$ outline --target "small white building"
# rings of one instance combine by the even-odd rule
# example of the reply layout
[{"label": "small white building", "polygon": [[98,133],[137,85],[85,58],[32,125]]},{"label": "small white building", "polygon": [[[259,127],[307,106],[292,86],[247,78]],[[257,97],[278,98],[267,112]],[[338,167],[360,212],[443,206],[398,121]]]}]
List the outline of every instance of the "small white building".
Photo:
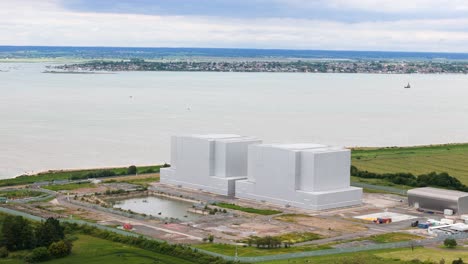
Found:
[{"label": "small white building", "polygon": [[361,204],[362,188],[350,187],[350,150],[342,148],[316,144],[256,144],[249,146],[248,157],[248,179],[236,181],[236,197],[265,201],[277,204],[315,210],[320,210]]},{"label": "small white building", "polygon": [[161,169],[161,183],[169,184],[196,189],[229,196],[235,195],[235,182],[240,179],[245,179],[247,176],[247,151],[249,145],[261,143],[261,141],[255,138],[229,134],[211,134],[207,135],[172,136],[171,140],[171,167]]}]

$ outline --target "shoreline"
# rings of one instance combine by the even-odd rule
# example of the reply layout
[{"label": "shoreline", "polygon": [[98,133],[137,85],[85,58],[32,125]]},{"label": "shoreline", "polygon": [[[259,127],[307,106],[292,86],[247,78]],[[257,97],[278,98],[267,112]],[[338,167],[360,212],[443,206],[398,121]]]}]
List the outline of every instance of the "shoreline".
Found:
[{"label": "shoreline", "polygon": [[[76,168],[69,168],[57,169],[43,170],[26,174],[13,176],[11,177],[0,178],[0,181],[14,179],[21,176],[38,176],[46,174],[56,173],[77,172],[82,172],[98,170],[102,170],[119,169],[126,168],[131,165],[118,165],[116,166],[90,167]],[[453,146],[459,146],[468,145],[468,142],[463,142],[459,143],[448,143],[438,144],[420,145],[398,146],[376,146],[372,147],[354,146],[346,146],[345,148],[349,149],[352,151],[368,151],[375,150],[394,149],[398,149],[402,148],[407,149],[430,148],[435,148]],[[158,166],[163,164],[156,165],[135,165],[137,168],[142,167]]]}]

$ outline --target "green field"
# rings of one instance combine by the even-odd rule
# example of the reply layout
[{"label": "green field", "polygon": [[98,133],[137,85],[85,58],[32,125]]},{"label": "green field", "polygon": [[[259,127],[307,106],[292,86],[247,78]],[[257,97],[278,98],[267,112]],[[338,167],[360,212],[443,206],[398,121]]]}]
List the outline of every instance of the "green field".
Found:
[{"label": "green field", "polygon": [[289,264],[296,263],[327,264],[404,264],[408,263],[403,261],[387,258],[383,258],[376,255],[379,253],[386,252],[388,251],[370,251],[368,252],[348,253],[342,254],[311,257],[281,260],[268,261],[262,262],[256,262],[259,264]]},{"label": "green field", "polygon": [[20,189],[22,190],[4,191],[0,191],[0,197],[5,197],[9,199],[18,199],[28,197],[35,197],[40,196],[44,194],[43,192],[36,191],[24,189]]},{"label": "green field", "polygon": [[352,164],[361,170],[365,170],[377,173],[389,173],[408,172],[417,175],[433,172],[447,172],[448,174],[457,178],[466,185],[468,185],[468,144],[451,144],[449,145],[439,145],[429,146],[407,147],[381,148],[365,148],[352,150]]},{"label": "green field", "polygon": [[131,176],[115,178],[108,180],[103,181],[104,183],[108,183],[123,182],[131,184],[139,185],[143,187],[148,187],[151,183],[155,182],[159,182],[160,179],[158,174],[145,174],[145,176],[140,175],[136,176]]},{"label": "green field", "polygon": [[[73,244],[72,254],[64,258],[51,260],[40,263],[55,264],[80,264],[84,263],[91,264],[123,263],[134,264],[151,264],[155,263],[166,264],[191,264],[192,262],[165,255],[164,255],[119,243],[101,239],[85,235],[78,235],[78,240],[74,241]],[[16,253],[11,253],[11,256],[5,260],[0,260],[0,263],[24,263],[23,261],[13,258]],[[24,254],[24,252],[20,252],[19,254]]]},{"label": "green field", "polygon": [[375,235],[366,238],[364,239],[373,241],[377,243],[389,243],[407,241],[414,240],[423,239],[423,237],[411,234],[406,233],[392,232],[394,233],[390,233]]},{"label": "green field", "polygon": [[[18,177],[10,179],[0,180],[0,187],[5,186],[22,185],[31,184],[35,182],[72,179],[75,177],[81,177],[91,173],[97,173],[105,171],[110,171],[117,175],[127,175],[127,167],[121,167],[117,168],[107,168],[97,169],[75,170],[70,170],[50,171],[33,175],[18,176]],[[138,167],[138,174],[149,173],[153,173],[158,172],[162,165],[157,165],[155,166],[150,166]]]},{"label": "green field", "polygon": [[272,215],[282,213],[282,211],[266,209],[259,209],[247,207],[243,207],[238,205],[226,203],[216,203],[215,205],[219,207],[229,209],[241,211],[249,213],[264,215]]},{"label": "green field", "polygon": [[[266,249],[268,248],[259,248],[252,246],[251,247],[245,246],[237,246],[238,257],[251,257],[269,255],[273,255],[291,253],[329,249],[332,247],[325,245],[310,245],[308,246],[302,246],[283,248],[285,247]],[[221,244],[211,243],[205,243],[207,244],[194,245],[193,247],[202,249],[217,253],[222,254],[229,256],[234,256],[236,251],[236,245]]]},{"label": "green field", "polygon": [[48,189],[53,191],[68,190],[72,190],[84,188],[93,188],[97,186],[95,184],[84,182],[86,183],[72,183],[68,184],[52,185],[44,186],[41,188]]}]

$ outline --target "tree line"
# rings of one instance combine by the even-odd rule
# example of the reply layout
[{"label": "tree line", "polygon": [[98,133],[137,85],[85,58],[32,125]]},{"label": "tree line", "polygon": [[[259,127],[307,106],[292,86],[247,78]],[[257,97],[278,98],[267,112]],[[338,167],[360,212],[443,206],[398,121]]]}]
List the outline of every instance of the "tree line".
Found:
[{"label": "tree line", "polygon": [[404,185],[415,187],[425,187],[429,186],[446,188],[451,189],[468,192],[468,187],[462,183],[456,178],[452,176],[445,172],[439,173],[435,172],[431,172],[426,174],[422,174],[417,176],[411,173],[386,173],[382,174],[378,173],[370,172],[366,170],[361,170],[354,166],[351,166],[351,175],[362,178],[369,178],[382,179],[390,182],[395,184]]},{"label": "tree line", "polygon": [[33,251],[24,258],[28,262],[33,262],[44,261],[53,258],[58,258],[66,256],[70,254],[72,249],[72,245],[71,241],[65,239],[64,227],[60,224],[58,220],[54,218],[50,218],[38,224],[34,224],[20,216],[11,216],[9,215],[4,218],[1,231],[2,233],[0,244],[1,248],[0,251],[3,258],[8,256],[8,253],[20,250],[31,250]]}]

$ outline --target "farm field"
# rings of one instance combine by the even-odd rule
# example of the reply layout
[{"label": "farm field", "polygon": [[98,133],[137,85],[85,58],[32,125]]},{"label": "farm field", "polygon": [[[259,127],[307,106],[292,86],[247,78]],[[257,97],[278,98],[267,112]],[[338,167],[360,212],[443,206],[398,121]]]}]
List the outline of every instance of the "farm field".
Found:
[{"label": "farm field", "polygon": [[457,178],[466,185],[468,185],[468,143],[464,144],[435,145],[431,146],[401,147],[383,148],[358,148],[352,150],[352,164],[361,170],[365,170],[377,173],[388,173],[409,172],[418,175],[431,172],[447,172],[448,174]]}]

